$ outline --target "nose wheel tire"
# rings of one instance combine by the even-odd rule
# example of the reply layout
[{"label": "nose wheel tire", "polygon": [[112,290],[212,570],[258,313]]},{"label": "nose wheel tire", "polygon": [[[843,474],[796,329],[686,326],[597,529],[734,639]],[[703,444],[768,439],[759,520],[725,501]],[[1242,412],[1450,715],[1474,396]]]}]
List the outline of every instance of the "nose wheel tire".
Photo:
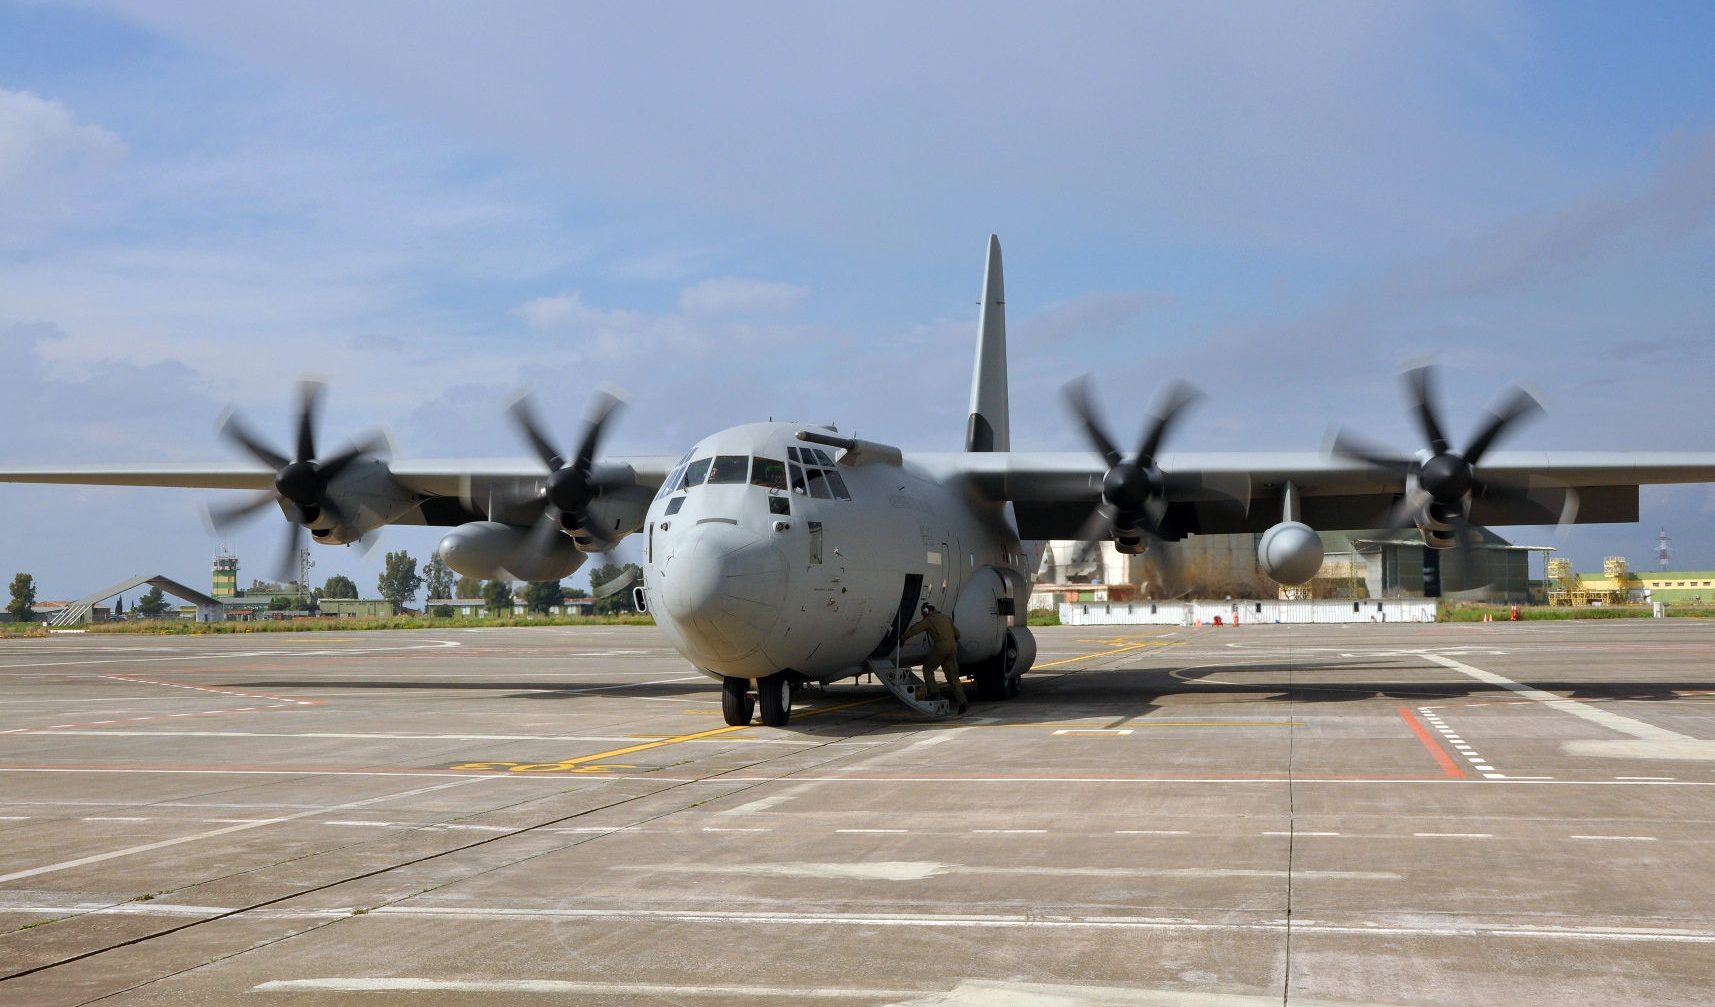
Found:
[{"label": "nose wheel tire", "polygon": [[752,722],[755,706],[755,700],[750,694],[750,681],[742,678],[728,677],[723,680],[722,709],[725,723],[730,726],[747,726]]},{"label": "nose wheel tire", "polygon": [[788,673],[782,672],[757,680],[757,690],[761,719],[765,725],[773,727],[783,727],[790,721],[791,689]]}]

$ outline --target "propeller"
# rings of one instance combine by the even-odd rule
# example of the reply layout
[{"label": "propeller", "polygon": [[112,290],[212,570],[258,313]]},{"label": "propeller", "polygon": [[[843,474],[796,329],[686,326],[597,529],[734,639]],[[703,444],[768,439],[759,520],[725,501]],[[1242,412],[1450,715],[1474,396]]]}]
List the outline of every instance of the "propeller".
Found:
[{"label": "propeller", "polygon": [[1087,376],[1066,384],[1062,393],[1091,445],[1108,467],[1102,481],[1102,499],[1081,528],[1080,537],[1087,542],[1112,536],[1125,552],[1138,552],[1145,536],[1152,541],[1147,545],[1166,581],[1176,581],[1181,565],[1175,551],[1167,544],[1183,536],[1165,523],[1170,498],[1205,500],[1210,498],[1246,509],[1249,502],[1249,476],[1211,473],[1168,476],[1158,467],[1157,456],[1170,431],[1180,422],[1187,408],[1203,396],[1186,382],[1172,381],[1158,396],[1135,452],[1125,456],[1106,432],[1092,404]]},{"label": "propeller", "polygon": [[1540,402],[1525,390],[1512,385],[1489,407],[1463,451],[1452,448],[1436,404],[1434,368],[1422,366],[1407,370],[1402,378],[1408,404],[1428,447],[1414,456],[1404,456],[1373,446],[1341,430],[1330,445],[1332,453],[1398,476],[1405,481],[1408,489],[1386,516],[1383,523],[1390,532],[1414,525],[1422,515],[1453,530],[1456,548],[1467,555],[1479,536],[1469,521],[1468,501],[1480,497],[1522,506],[1544,518],[1540,523],[1565,525],[1575,516],[1577,499],[1572,488],[1537,477],[1525,483],[1478,471],[1482,459],[1490,449],[1520,423],[1543,411]]},{"label": "propeller", "polygon": [[218,428],[218,434],[264,465],[275,470],[274,487],[237,503],[208,507],[208,522],[221,533],[250,519],[271,503],[284,507],[288,518],[287,536],[276,579],[282,582],[290,580],[303,545],[303,529],[325,514],[341,527],[349,525],[349,517],[327,491],[333,480],[356,461],[381,456],[389,445],[382,433],[370,434],[325,460],[316,456],[317,417],[326,386],[317,380],[300,381],[294,453],[289,457],[267,444],[242,421],[235,410],[228,409]]},{"label": "propeller", "polygon": [[539,419],[531,396],[527,393],[518,394],[507,409],[512,419],[547,471],[545,483],[536,495],[544,502],[543,510],[520,549],[521,556],[538,555],[549,550],[554,536],[568,530],[580,529],[595,537],[601,552],[608,552],[614,544],[590,526],[589,505],[601,494],[603,487],[593,474],[594,460],[608,422],[623,405],[623,400],[611,392],[604,390],[597,393],[586,414],[585,429],[575,452],[568,456],[558,451]]}]

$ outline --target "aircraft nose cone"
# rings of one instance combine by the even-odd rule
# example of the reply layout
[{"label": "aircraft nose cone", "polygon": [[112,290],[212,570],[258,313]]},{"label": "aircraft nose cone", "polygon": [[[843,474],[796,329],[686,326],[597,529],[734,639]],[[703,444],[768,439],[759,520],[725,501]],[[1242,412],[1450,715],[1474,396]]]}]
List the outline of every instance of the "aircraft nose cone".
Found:
[{"label": "aircraft nose cone", "polygon": [[697,657],[711,662],[739,660],[759,648],[778,621],[785,585],[785,560],[777,547],[765,538],[722,521],[693,526],[676,549],[663,583],[663,607]]}]

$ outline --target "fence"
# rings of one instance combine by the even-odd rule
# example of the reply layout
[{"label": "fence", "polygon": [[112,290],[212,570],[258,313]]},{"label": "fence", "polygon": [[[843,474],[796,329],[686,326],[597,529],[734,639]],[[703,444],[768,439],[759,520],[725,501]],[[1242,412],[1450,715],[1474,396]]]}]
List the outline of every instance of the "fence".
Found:
[{"label": "fence", "polygon": [[1212,625],[1218,617],[1223,625],[1269,624],[1280,623],[1436,622],[1437,604],[1434,600],[1332,600],[1286,601],[1276,600],[1087,602],[1061,603],[1059,612],[1062,625],[1172,625],[1179,626]]}]

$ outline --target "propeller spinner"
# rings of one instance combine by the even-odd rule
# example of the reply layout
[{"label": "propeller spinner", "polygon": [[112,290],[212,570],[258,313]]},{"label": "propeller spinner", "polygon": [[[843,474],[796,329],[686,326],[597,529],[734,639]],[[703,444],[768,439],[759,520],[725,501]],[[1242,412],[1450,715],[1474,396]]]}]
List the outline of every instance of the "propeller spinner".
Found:
[{"label": "propeller spinner", "polygon": [[508,411],[524,438],[531,446],[548,472],[540,495],[545,507],[519,551],[524,555],[537,555],[547,550],[554,536],[565,531],[579,532],[579,545],[585,544],[584,535],[600,551],[607,552],[613,543],[592,527],[588,507],[605,489],[594,473],[595,457],[608,423],[624,403],[619,397],[604,390],[593,399],[586,416],[585,428],[575,453],[566,457],[555,448],[538,417],[530,394],[522,393],[514,399]]},{"label": "propeller spinner", "polygon": [[[1469,502],[1477,496],[1540,515],[1541,523],[1566,523],[1576,508],[1576,495],[1565,486],[1521,484],[1477,470],[1486,453],[1521,422],[1543,410],[1538,400],[1520,387],[1510,386],[1488,411],[1463,451],[1455,450],[1448,439],[1436,403],[1434,370],[1426,365],[1408,370],[1402,378],[1408,403],[1428,446],[1415,456],[1404,456],[1371,446],[1341,430],[1330,447],[1333,453],[1398,476],[1406,482],[1407,490],[1383,522],[1390,531],[1415,525],[1426,526],[1426,542],[1434,546],[1470,549],[1474,533],[1469,520]],[[1452,539],[1437,533],[1450,530]]]},{"label": "propeller spinner", "polygon": [[1090,396],[1087,376],[1066,384],[1063,393],[1092,447],[1108,466],[1102,481],[1102,499],[1085,524],[1080,539],[1091,540],[1112,536],[1121,552],[1136,554],[1148,548],[1160,567],[1163,581],[1177,581],[1177,555],[1164,545],[1184,535],[1167,524],[1168,504],[1175,495],[1196,500],[1216,500],[1245,509],[1249,501],[1249,477],[1237,473],[1231,477],[1204,474],[1192,485],[1187,478],[1170,479],[1159,467],[1156,460],[1165,439],[1187,410],[1202,394],[1185,382],[1171,382],[1159,396],[1134,454],[1123,455],[1097,417]]},{"label": "propeller spinner", "polygon": [[326,387],[322,382],[307,380],[300,382],[294,454],[289,457],[273,448],[252,432],[234,410],[228,410],[218,429],[218,434],[275,472],[274,488],[232,505],[210,506],[208,514],[211,525],[222,532],[253,517],[268,504],[281,504],[288,517],[287,539],[276,579],[285,581],[293,574],[296,558],[303,548],[303,530],[325,514],[339,526],[349,526],[349,517],[327,490],[336,477],[357,461],[381,456],[387,446],[386,438],[378,433],[366,436],[344,450],[323,460],[316,456],[317,416]]}]

